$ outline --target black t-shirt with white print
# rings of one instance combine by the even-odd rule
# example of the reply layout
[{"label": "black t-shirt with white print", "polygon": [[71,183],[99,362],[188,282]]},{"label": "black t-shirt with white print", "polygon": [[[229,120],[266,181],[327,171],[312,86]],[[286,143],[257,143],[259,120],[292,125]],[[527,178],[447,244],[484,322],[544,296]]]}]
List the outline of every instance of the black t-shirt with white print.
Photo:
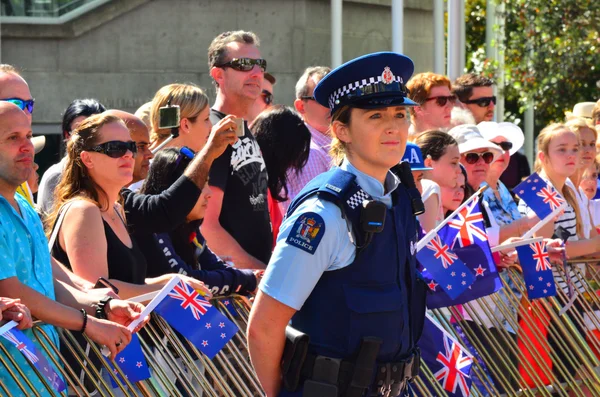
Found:
[{"label": "black t-shirt with white print", "polygon": [[[221,225],[241,246],[244,250],[267,265],[271,255],[272,241],[272,233],[267,200],[268,178],[265,164],[258,144],[244,121],[245,133],[244,138],[239,138],[233,146],[229,146],[221,156],[215,160],[210,170],[209,185],[219,188],[224,192],[221,212],[219,220]],[[210,119],[214,125],[227,115],[211,108]]]}]

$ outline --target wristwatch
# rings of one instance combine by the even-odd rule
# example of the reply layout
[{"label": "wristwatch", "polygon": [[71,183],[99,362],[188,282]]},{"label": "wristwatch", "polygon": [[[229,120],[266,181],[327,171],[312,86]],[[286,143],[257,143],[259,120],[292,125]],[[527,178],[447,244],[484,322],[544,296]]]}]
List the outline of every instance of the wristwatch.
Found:
[{"label": "wristwatch", "polygon": [[109,296],[106,296],[101,299],[97,305],[96,310],[96,318],[103,319],[107,319],[106,308],[107,307],[109,303],[113,298]]}]

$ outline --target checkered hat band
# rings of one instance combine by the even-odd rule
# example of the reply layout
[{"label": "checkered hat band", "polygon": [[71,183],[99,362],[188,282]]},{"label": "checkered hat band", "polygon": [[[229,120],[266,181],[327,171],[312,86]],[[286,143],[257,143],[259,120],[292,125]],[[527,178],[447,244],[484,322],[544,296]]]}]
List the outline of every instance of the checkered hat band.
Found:
[{"label": "checkered hat band", "polygon": [[[336,100],[338,100],[356,90],[375,85],[384,84],[381,76],[377,76],[375,77],[371,77],[367,79],[364,79],[350,83],[339,88],[332,93],[329,98],[329,107],[334,108],[336,104]],[[398,83],[403,84],[403,79],[399,76],[394,76],[394,82]]]}]

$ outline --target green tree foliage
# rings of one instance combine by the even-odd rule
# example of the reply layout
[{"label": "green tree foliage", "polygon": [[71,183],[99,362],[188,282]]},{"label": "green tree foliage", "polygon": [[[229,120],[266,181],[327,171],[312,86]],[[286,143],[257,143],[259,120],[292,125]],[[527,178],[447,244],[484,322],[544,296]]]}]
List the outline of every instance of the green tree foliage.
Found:
[{"label": "green tree foliage", "polygon": [[[505,13],[505,39],[494,44],[505,54],[506,108],[508,119],[519,118],[529,98],[533,98],[535,102],[536,126],[537,130],[551,122],[564,120],[564,111],[571,109],[575,103],[600,99],[600,90],[596,84],[600,79],[600,6],[597,0],[504,0]],[[497,64],[485,58],[486,0],[466,0],[466,13],[467,69],[495,76],[500,72]]]}]

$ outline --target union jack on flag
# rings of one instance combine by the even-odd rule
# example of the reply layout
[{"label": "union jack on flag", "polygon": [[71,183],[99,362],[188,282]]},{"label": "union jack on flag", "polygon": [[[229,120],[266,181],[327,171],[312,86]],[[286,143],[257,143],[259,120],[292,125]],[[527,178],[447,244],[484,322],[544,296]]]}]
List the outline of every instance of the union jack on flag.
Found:
[{"label": "union jack on flag", "polygon": [[[470,395],[470,390],[472,381],[471,372],[473,361],[472,355],[456,340],[443,328],[427,314],[423,326],[423,332],[418,344],[421,350],[421,357],[433,374],[435,378],[446,392],[444,395],[451,397],[465,397]],[[431,395],[440,395],[431,388]]]},{"label": "union jack on flag", "polygon": [[477,242],[483,242],[488,241],[487,234],[485,230],[483,214],[481,212],[479,204],[479,197],[475,197],[470,205],[468,205],[459,212],[454,219],[450,220],[448,223],[449,228],[454,229],[458,231],[455,238],[452,242],[457,242],[462,247],[468,246]]},{"label": "union jack on flag", "polygon": [[207,301],[203,299],[199,293],[182,281],[180,281],[167,296],[182,301],[181,306],[184,310],[190,308],[195,319],[200,320],[201,316],[205,314],[212,305]]},{"label": "union jack on flag", "polygon": [[551,265],[544,241],[535,241],[532,243],[516,247],[522,271],[528,297],[534,299],[556,295],[556,287]]},{"label": "union jack on flag", "polygon": [[450,251],[449,246],[441,241],[440,237],[436,235],[430,241],[425,247],[433,251],[434,251],[434,257],[437,259],[441,259],[442,263],[442,266],[446,269],[454,263],[458,258],[455,254]]},{"label": "union jack on flag", "polygon": [[552,185],[542,178],[535,172],[513,189],[513,190],[519,197],[540,219],[544,219],[565,204],[565,200]]},{"label": "union jack on flag", "polygon": [[535,242],[530,244],[530,246],[533,252],[533,259],[536,260],[536,271],[540,271],[551,270],[551,265],[549,261],[549,255],[546,250],[544,242]]},{"label": "union jack on flag", "polygon": [[467,381],[467,378],[470,378],[470,369],[473,363],[473,359],[465,353],[462,346],[444,334],[444,346],[445,352],[439,352],[436,359],[442,366],[434,375],[445,390],[452,393],[456,393],[458,387],[463,396],[469,396],[470,392],[470,385]]},{"label": "union jack on flag", "polygon": [[552,211],[553,211],[560,207],[565,201],[558,193],[555,189],[548,185],[539,190],[536,195],[544,199],[542,203],[549,204]]},{"label": "union jack on flag", "polygon": [[1,335],[13,344],[31,363],[35,363],[39,362],[39,357],[35,353],[30,350],[25,342],[21,340],[11,331],[8,331]]}]

